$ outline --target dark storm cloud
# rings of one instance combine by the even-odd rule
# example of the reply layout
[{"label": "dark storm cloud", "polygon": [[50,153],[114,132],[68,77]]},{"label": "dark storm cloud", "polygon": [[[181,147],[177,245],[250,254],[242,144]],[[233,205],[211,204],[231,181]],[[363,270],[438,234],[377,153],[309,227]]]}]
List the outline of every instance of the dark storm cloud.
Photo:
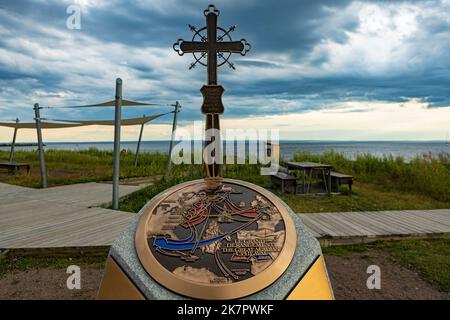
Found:
[{"label": "dark storm cloud", "polygon": [[[358,49],[348,51],[354,55],[355,64],[335,62],[334,51],[325,46],[329,43],[338,46],[352,45],[350,35],[357,32],[362,23],[356,11],[360,4],[348,0],[336,1],[216,1],[221,13],[219,20],[222,27],[238,26],[232,37],[239,39],[244,36],[253,45],[248,57],[235,56],[236,72],[222,66],[219,77],[227,90],[224,97],[227,108],[226,116],[246,116],[266,114],[281,114],[321,108],[337,102],[381,100],[401,103],[410,99],[419,99],[429,102],[431,107],[450,106],[450,23],[449,14],[439,1],[423,3],[419,2],[392,1],[384,2],[386,6],[401,6],[408,3],[422,5],[424,14],[415,16],[421,31],[418,36],[404,42],[405,48],[412,54],[404,53],[406,67],[398,66],[372,70],[369,61],[364,65],[364,57],[358,56]],[[37,97],[55,98],[47,103],[68,104],[76,103],[80,99],[90,102],[109,97],[115,76],[129,75],[135,86],[128,91],[137,99],[165,101],[178,99],[186,105],[183,120],[199,119],[198,105],[200,101],[199,86],[204,80],[204,70],[199,67],[189,71],[190,57],[178,58],[170,48],[177,38],[189,39],[192,35],[186,25],[204,26],[202,10],[209,1],[87,1],[82,11],[82,30],[66,30],[66,8],[72,1],[43,1],[0,1],[0,86],[7,89],[1,91],[0,102],[7,103],[29,104]],[[158,49],[152,57],[145,55],[153,49]],[[5,109],[0,109],[3,116],[10,117]],[[111,79],[111,83],[101,82],[103,78]],[[37,95],[36,90],[50,93]],[[373,1],[377,6],[381,1]]]}]

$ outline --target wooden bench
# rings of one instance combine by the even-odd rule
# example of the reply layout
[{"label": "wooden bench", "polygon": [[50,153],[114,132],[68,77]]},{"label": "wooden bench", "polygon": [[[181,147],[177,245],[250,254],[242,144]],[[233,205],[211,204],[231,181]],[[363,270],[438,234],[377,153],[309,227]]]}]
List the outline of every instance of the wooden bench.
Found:
[{"label": "wooden bench", "polygon": [[297,178],[291,175],[290,175],[288,170],[284,167],[280,167],[277,173],[273,175],[271,175],[271,182],[276,185],[281,186],[281,189],[283,193],[285,192],[286,188],[292,188],[292,193],[296,193],[297,184],[296,179]]},{"label": "wooden bench", "polygon": [[30,165],[26,163],[5,162],[0,162],[0,169],[6,169],[11,173],[17,174],[18,173],[23,169],[25,169],[28,175],[30,171]]},{"label": "wooden bench", "polygon": [[331,175],[332,186],[334,184],[336,187],[337,192],[340,192],[340,185],[344,183],[348,184],[349,189],[350,193],[352,191],[353,177],[350,175],[348,175],[332,171],[331,171],[330,175]]}]

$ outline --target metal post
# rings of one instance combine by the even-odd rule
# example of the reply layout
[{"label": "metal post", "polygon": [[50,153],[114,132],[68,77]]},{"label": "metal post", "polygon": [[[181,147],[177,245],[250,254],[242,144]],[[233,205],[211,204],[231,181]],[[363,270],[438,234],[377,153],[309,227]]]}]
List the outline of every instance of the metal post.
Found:
[{"label": "metal post", "polygon": [[41,187],[43,188],[47,188],[47,180],[46,171],[45,160],[43,144],[42,137],[41,125],[40,110],[41,108],[37,102],[34,106],[35,116],[37,135],[38,142],[38,146],[40,165]]},{"label": "metal post", "polygon": [[[140,147],[142,137],[145,123],[142,123],[140,130],[139,138],[138,141],[135,156],[134,163],[134,167],[137,167],[138,163],[138,158]],[[145,115],[143,115],[143,118],[145,118]]]},{"label": "metal post", "polygon": [[332,194],[331,193],[331,168],[329,168],[328,171],[328,188],[327,192],[328,190],[328,195]]},{"label": "metal post", "polygon": [[[10,151],[9,162],[11,163],[13,162],[14,152],[15,145],[17,134],[18,128],[17,126],[14,130],[13,138]],[[17,118],[15,119],[16,123],[19,123],[19,119]]]},{"label": "metal post", "polygon": [[112,208],[117,211],[119,204],[119,180],[120,158],[120,142],[121,120],[121,116],[122,94],[122,81],[119,77],[116,80],[115,107],[115,117],[114,140],[114,154],[113,177],[113,185],[112,204]]},{"label": "metal post", "polygon": [[169,155],[166,172],[164,178],[166,181],[170,178],[172,161],[171,160],[173,146],[177,124],[178,114],[180,111],[181,106],[177,100],[174,106],[175,107],[174,114],[173,122],[172,131],[169,149]]}]

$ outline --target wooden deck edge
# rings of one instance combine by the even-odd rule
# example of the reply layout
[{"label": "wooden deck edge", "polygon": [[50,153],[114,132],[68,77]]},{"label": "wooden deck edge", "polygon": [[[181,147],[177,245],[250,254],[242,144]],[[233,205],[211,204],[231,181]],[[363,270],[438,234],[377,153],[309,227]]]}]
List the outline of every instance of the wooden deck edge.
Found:
[{"label": "wooden deck edge", "polygon": [[450,238],[450,232],[446,233],[425,233],[409,234],[387,235],[360,236],[341,236],[331,237],[333,236],[318,237],[317,239],[322,247],[340,246],[369,243],[379,241],[390,241],[410,239],[422,239],[445,238]]},{"label": "wooden deck edge", "polygon": [[93,256],[106,256],[109,252],[111,246],[88,246],[84,247],[65,247],[43,248],[1,248],[0,253],[5,255],[16,256],[35,256],[58,257],[68,257]]}]

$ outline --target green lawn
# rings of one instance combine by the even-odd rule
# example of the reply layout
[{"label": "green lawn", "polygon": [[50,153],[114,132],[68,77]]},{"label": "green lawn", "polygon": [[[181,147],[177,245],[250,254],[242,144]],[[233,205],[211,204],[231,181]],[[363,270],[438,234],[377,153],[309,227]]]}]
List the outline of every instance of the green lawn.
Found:
[{"label": "green lawn", "polygon": [[[386,157],[378,158],[368,155],[360,155],[354,160],[350,160],[341,154],[332,151],[319,155],[299,153],[294,156],[296,161],[311,161],[331,164],[338,171],[351,174],[355,177],[353,192],[330,196],[302,196],[285,194],[273,189],[269,177],[259,175],[259,165],[224,165],[224,173],[225,177],[245,180],[270,189],[283,199],[296,213],[304,213],[343,211],[366,211],[450,208],[450,157],[447,153],[433,157],[428,155],[420,156],[408,162],[401,158]],[[171,186],[181,182],[203,177],[203,166],[182,166],[174,167],[173,179],[168,182],[161,182],[128,197],[122,200],[120,204],[121,210],[136,212],[150,199],[160,192]]]},{"label": "green lawn", "polygon": [[356,245],[341,247],[327,247],[323,249],[323,254],[344,256],[354,252],[363,253],[371,249],[380,250],[389,254],[395,261],[403,266],[416,272],[425,280],[442,291],[446,292],[450,292],[450,239],[446,238],[445,239],[413,240],[388,241],[362,245]]},{"label": "green lawn", "polygon": [[4,255],[0,254],[0,278],[11,271],[25,271],[31,269],[48,268],[46,267],[59,268],[66,268],[71,265],[88,265],[100,269],[104,268],[106,260],[106,256],[101,255],[97,256],[81,256],[73,258],[65,257],[30,256],[24,256]]},{"label": "green lawn", "polygon": [[[300,196],[289,194],[283,194],[276,190],[270,190],[281,198],[291,207],[294,212],[299,213],[334,212],[339,211],[366,211],[430,209],[450,208],[450,201],[440,201],[427,196],[409,192],[392,190],[388,191],[374,184],[355,182],[352,194],[345,193],[341,195]],[[121,200],[120,204],[120,210],[132,212],[137,212],[154,196],[172,185],[172,183],[159,182],[154,185],[141,190]],[[266,179],[259,179],[258,184],[270,188],[270,179],[263,177]],[[248,178],[241,179],[256,183],[253,179]]]},{"label": "green lawn", "polygon": [[[342,211],[361,211],[450,208],[450,157],[447,153],[433,157],[427,155],[418,157],[409,162],[401,158],[386,157],[378,158],[368,155],[360,155],[353,161],[338,153],[330,151],[320,155],[299,153],[294,156],[296,161],[312,161],[331,164],[338,171],[351,174],[355,177],[353,192],[330,196],[298,196],[281,193],[273,188],[268,177],[259,175],[260,165],[224,165],[224,173],[225,177],[249,181],[271,190],[280,196],[295,212],[302,213]],[[112,152],[91,149],[84,151],[60,151],[50,150],[46,152],[49,186],[84,182],[112,180]],[[127,197],[120,202],[120,210],[138,212],[152,197],[169,187],[179,183],[203,177],[203,165],[174,165],[171,179],[167,181],[158,181],[153,185]],[[121,153],[121,178],[159,176],[164,174],[168,155],[155,153],[143,153],[140,157],[140,164],[137,168],[133,166],[134,153]],[[33,166],[30,176],[14,176],[4,172],[0,173],[0,182],[35,187],[39,187],[39,169],[37,152],[29,151],[18,151],[15,156],[16,162],[28,162]],[[8,152],[0,152],[0,159],[7,159]]]},{"label": "green lawn", "polygon": [[444,201],[433,199],[432,197],[411,192],[395,190],[387,190],[380,185],[361,182],[355,182],[352,194],[348,194],[328,196],[303,196],[303,197],[287,194],[278,194],[295,212],[300,213],[328,212],[341,211],[374,211],[389,210],[422,209],[429,209],[450,208],[450,201]]},{"label": "green lawn", "polygon": [[[101,151],[93,148],[83,151],[49,150],[45,152],[48,182],[48,186],[53,186],[96,181],[112,181],[113,155],[111,151]],[[120,174],[121,178],[144,177],[159,175],[163,174],[167,161],[167,155],[155,153],[144,153],[140,154],[138,167],[134,167],[134,153],[121,153],[121,166]],[[40,185],[40,178],[38,152],[33,151],[15,151],[14,161],[21,162],[30,163],[32,168],[30,175],[12,175],[8,174],[4,171],[0,173],[0,181],[7,183],[24,186],[38,188]],[[4,160],[8,159],[8,152],[0,151],[0,159]]]}]

